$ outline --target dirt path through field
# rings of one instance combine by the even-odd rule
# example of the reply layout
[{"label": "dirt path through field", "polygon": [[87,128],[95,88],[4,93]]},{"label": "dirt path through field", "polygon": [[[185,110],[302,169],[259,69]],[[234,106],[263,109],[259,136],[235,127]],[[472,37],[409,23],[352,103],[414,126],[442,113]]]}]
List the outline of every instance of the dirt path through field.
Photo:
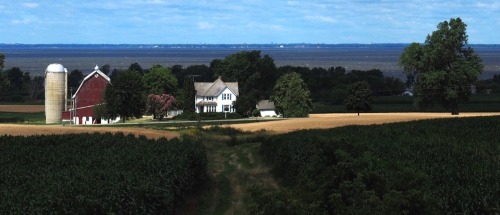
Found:
[{"label": "dirt path through field", "polygon": [[100,126],[90,127],[67,126],[57,125],[30,125],[8,124],[0,124],[0,135],[5,135],[24,136],[31,135],[54,134],[60,134],[83,133],[96,133],[94,132],[104,133],[108,132],[113,133],[121,132],[125,134],[133,134],[137,136],[143,135],[149,138],[157,139],[163,137],[170,139],[176,137],[180,137],[179,133],[174,132],[170,131],[165,131],[149,129],[142,128],[124,127],[98,127]]},{"label": "dirt path through field", "polygon": [[307,118],[296,118],[281,120],[242,124],[227,125],[229,126],[247,131],[258,131],[264,129],[272,132],[283,133],[299,130],[308,129],[321,129],[338,127],[350,125],[362,125],[379,124],[427,119],[440,118],[460,117],[487,116],[500,115],[500,111],[493,113],[461,113],[457,116],[453,116],[448,113],[363,113],[359,116],[356,114],[312,114]]}]

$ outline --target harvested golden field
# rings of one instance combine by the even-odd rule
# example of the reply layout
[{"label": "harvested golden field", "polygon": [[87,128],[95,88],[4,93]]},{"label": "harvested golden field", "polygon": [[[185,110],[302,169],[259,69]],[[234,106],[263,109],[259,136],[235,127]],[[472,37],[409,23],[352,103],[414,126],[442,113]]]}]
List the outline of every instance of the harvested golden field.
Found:
[{"label": "harvested golden field", "polygon": [[8,124],[0,124],[0,135],[6,135],[23,136],[31,135],[54,134],[60,134],[83,133],[96,133],[94,132],[104,133],[108,132],[113,133],[121,132],[125,134],[133,134],[137,136],[143,135],[149,138],[153,138],[155,139],[163,137],[170,139],[176,137],[180,137],[179,133],[174,132],[170,131],[166,131],[147,129],[142,128],[122,127],[102,127],[98,126],[92,127],[64,126],[60,125],[30,125]]},{"label": "harvested golden field", "polygon": [[296,118],[281,120],[242,124],[227,125],[229,126],[247,131],[258,131],[263,129],[277,133],[284,133],[297,130],[310,129],[322,129],[338,127],[350,125],[364,125],[388,123],[409,121],[438,118],[460,117],[487,116],[500,115],[500,111],[493,113],[461,113],[457,116],[453,116],[449,113],[363,113],[359,116],[351,113],[347,114],[312,114],[307,118]]},{"label": "harvested golden field", "polygon": [[27,113],[44,112],[45,110],[45,106],[43,105],[0,105],[0,112],[10,112]]},{"label": "harvested golden field", "polygon": [[[378,124],[398,122],[438,118],[460,117],[487,116],[500,115],[500,111],[493,113],[462,113],[457,116],[453,116],[448,113],[364,113],[359,116],[355,114],[312,114],[307,118],[297,118],[260,122],[241,124],[225,125],[248,131],[258,131],[263,129],[275,133],[284,133],[297,130],[310,129],[321,129],[339,127],[349,125],[363,125]],[[164,137],[169,138],[180,137],[179,133],[169,131],[165,131],[141,128],[127,127],[121,127],[81,126],[41,125],[0,124],[0,135],[31,135],[54,134],[109,132],[113,133],[122,132],[125,134],[143,135],[149,138],[159,138]]]}]

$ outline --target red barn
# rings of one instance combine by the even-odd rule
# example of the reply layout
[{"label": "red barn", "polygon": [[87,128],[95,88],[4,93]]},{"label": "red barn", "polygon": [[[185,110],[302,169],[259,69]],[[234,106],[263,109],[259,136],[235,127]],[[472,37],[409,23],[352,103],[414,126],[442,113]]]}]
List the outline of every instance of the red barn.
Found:
[{"label": "red barn", "polygon": [[106,75],[100,71],[98,66],[96,66],[94,71],[84,78],[84,79],[75,93],[72,97],[72,104],[68,111],[63,111],[63,120],[73,120],[74,124],[101,124],[101,119],[95,117],[94,112],[94,107],[103,104],[104,100],[104,92],[106,88],[110,83],[110,78]]}]

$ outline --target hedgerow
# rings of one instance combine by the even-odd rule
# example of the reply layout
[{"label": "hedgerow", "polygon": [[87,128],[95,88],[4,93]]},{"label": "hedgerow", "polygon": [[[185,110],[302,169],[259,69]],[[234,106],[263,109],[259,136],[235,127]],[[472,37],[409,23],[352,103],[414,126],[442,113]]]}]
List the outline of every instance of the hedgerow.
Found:
[{"label": "hedgerow", "polygon": [[243,118],[237,113],[229,113],[211,112],[207,112],[205,113],[184,113],[176,116],[172,119],[179,120],[189,120],[193,121],[198,120],[215,120],[232,119],[236,119]]},{"label": "hedgerow", "polygon": [[255,186],[251,191],[252,195],[249,204],[253,214],[278,214],[283,212],[295,214],[485,214],[500,214],[500,161],[499,157],[500,151],[500,117],[480,117],[478,118],[464,118],[432,120],[369,126],[351,126],[333,129],[301,131],[277,136],[266,139],[261,146],[261,153],[286,191],[275,191]]},{"label": "hedgerow", "polygon": [[203,145],[176,139],[170,140],[164,139],[154,140],[122,134],[94,134],[47,135],[24,137],[0,136],[0,214],[45,214],[49,213],[64,214],[174,214],[179,212],[186,197],[206,180],[207,168],[207,157]]}]

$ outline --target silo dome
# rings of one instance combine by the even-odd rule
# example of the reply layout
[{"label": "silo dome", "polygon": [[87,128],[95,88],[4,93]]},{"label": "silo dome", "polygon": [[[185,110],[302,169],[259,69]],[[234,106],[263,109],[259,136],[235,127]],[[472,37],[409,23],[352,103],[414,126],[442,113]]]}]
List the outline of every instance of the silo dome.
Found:
[{"label": "silo dome", "polygon": [[47,67],[46,72],[65,72],[65,69],[63,65],[54,63],[55,64],[51,64]]}]

